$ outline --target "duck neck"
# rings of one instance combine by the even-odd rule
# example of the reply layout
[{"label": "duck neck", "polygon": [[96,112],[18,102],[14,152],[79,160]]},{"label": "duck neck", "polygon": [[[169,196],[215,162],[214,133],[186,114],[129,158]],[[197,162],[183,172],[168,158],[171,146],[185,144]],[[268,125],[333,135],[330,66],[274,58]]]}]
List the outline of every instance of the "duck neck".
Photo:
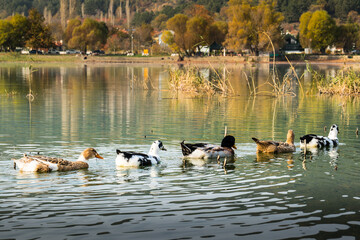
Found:
[{"label": "duck neck", "polygon": [[87,163],[87,159],[85,159],[85,158],[82,153],[77,160],[78,161]]},{"label": "duck neck", "polygon": [[337,139],[337,135],[336,131],[330,131],[328,137],[330,139]]},{"label": "duck neck", "polygon": [[148,154],[152,156],[158,156],[159,149],[157,147],[151,146],[151,147]]}]

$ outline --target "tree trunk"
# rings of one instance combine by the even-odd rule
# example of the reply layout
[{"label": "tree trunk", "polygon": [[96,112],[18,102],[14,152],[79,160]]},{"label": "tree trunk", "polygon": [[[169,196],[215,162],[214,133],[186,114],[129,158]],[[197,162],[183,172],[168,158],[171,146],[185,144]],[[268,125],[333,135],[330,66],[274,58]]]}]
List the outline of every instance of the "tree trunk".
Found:
[{"label": "tree trunk", "polygon": [[122,0],[120,0],[120,3],[118,8],[119,10],[118,9],[119,14],[119,18],[122,19]]},{"label": "tree trunk", "polygon": [[114,25],[114,21],[113,18],[114,20],[113,13],[114,13],[113,9],[114,1],[112,0],[110,0],[108,12],[108,17],[111,24]]},{"label": "tree trunk", "polygon": [[69,0],[69,18],[71,19],[75,17],[75,4],[76,0]]},{"label": "tree trunk", "polygon": [[84,9],[85,4],[83,2],[81,5],[81,10],[82,18],[85,18],[85,7]]},{"label": "tree trunk", "polygon": [[126,10],[125,8],[126,12],[127,24],[128,29],[130,29],[130,11],[129,0],[126,0],[126,7],[125,5]]},{"label": "tree trunk", "polygon": [[66,29],[67,15],[68,4],[67,0],[60,0],[60,11],[61,25],[64,31]]}]

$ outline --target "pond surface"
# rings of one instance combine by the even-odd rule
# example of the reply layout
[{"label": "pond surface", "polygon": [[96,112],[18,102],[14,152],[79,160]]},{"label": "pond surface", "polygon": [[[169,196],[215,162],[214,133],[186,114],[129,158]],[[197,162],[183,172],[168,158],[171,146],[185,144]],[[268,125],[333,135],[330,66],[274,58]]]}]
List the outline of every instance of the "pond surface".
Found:
[{"label": "pond surface", "polygon": [[[294,90],[297,96],[275,97],[264,95],[254,97],[250,95],[244,75],[252,76],[256,85],[268,91],[270,86],[264,85],[272,69],[270,65],[228,65],[226,73],[237,95],[229,97],[194,98],[184,95],[179,96],[168,90],[168,65],[33,65],[31,70],[25,64],[1,64],[0,71],[0,239],[256,239],[360,239],[360,157],[359,139],[354,132],[360,125],[360,102],[358,98],[327,97],[311,94],[312,79],[306,72],[301,83],[308,94],[301,98],[299,86],[294,81]],[[89,170],[42,174],[22,173],[13,169],[12,158],[20,158],[23,153],[36,152],[75,161],[81,151],[88,147],[94,147],[105,160],[90,160]],[[227,125],[227,133],[236,136],[236,159],[225,166],[213,160],[183,160],[179,143],[183,140],[194,142],[220,143]],[[148,152],[152,141],[161,139],[168,151],[161,153],[162,165],[139,169],[117,169],[115,165],[116,149]],[[305,155],[299,149],[299,136],[309,133],[325,135],[333,122],[339,125],[340,147]],[[256,156],[256,145],[250,138],[284,140],[289,128],[295,131],[297,151],[292,154]],[[331,74],[342,66],[318,65],[316,69]],[[296,70],[300,77],[307,68],[303,65],[295,65]],[[286,65],[279,65],[279,72],[284,75],[290,68]],[[32,103],[28,101],[29,88],[34,97]],[[207,68],[200,71],[211,76],[211,71]]]}]

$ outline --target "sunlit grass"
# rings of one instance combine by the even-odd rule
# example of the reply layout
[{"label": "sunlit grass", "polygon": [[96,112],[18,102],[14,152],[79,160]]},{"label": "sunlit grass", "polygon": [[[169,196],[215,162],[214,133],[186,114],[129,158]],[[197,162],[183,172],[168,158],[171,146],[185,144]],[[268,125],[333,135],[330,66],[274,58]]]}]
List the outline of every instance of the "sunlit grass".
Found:
[{"label": "sunlit grass", "polygon": [[79,56],[73,55],[35,55],[37,54],[32,55],[16,53],[0,53],[0,62],[72,62],[83,61],[83,58]]},{"label": "sunlit grass", "polygon": [[338,95],[355,95],[360,94],[360,72],[356,71],[351,68],[350,69],[340,70],[336,72],[335,76],[326,76],[321,74],[310,68],[307,70],[311,71],[313,77],[313,81],[315,81],[317,85],[318,92],[321,94]]},{"label": "sunlit grass", "polygon": [[215,73],[211,80],[207,77],[202,74],[197,67],[190,67],[183,69],[170,69],[169,72],[170,75],[169,80],[169,87],[171,91],[178,92],[187,93],[193,95],[206,95],[211,96],[215,94],[228,95],[234,94],[234,91],[230,83],[227,78],[222,76],[214,69],[213,70]]},{"label": "sunlit grass", "polygon": [[19,94],[17,91],[13,90],[10,91],[6,90],[5,89],[4,93],[0,94],[0,95],[8,97],[11,97]]}]

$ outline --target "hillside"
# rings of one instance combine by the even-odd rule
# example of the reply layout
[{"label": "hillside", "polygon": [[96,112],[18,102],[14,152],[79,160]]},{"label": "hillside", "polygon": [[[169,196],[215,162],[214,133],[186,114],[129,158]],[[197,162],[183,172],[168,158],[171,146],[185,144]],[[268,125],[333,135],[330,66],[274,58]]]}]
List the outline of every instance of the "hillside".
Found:
[{"label": "hillside", "polygon": [[[57,18],[60,18],[61,6],[70,7],[69,13],[64,13],[70,18],[78,16],[93,16],[99,18],[108,16],[109,13],[113,14],[115,18],[124,18],[126,11],[126,4],[129,3],[129,10],[132,16],[139,15],[146,13],[150,16],[151,20],[161,13],[163,13],[170,17],[177,13],[184,12],[186,8],[194,4],[204,5],[210,12],[219,13],[223,7],[227,5],[228,0],[128,0],[39,0],[0,0],[0,18],[5,18],[15,13],[27,14],[29,9],[34,8],[45,15]],[[285,22],[298,22],[301,14],[311,9],[321,8],[327,10],[332,17],[345,21],[348,17],[350,11],[360,12],[360,0],[304,0],[300,1],[296,0],[278,0],[277,4],[277,8],[285,17]]]}]

